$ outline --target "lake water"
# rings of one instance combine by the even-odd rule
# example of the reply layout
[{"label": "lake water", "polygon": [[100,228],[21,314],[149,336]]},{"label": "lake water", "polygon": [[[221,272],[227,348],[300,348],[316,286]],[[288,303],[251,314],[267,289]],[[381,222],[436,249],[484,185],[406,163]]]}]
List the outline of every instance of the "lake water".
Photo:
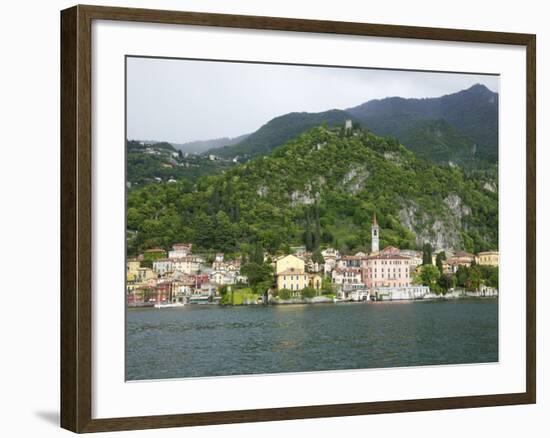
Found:
[{"label": "lake water", "polygon": [[498,299],[493,299],[371,303],[226,307],[211,305],[200,305],[161,309],[128,309],[127,314],[126,363],[127,380],[151,379],[349,369],[494,362],[498,361]]}]

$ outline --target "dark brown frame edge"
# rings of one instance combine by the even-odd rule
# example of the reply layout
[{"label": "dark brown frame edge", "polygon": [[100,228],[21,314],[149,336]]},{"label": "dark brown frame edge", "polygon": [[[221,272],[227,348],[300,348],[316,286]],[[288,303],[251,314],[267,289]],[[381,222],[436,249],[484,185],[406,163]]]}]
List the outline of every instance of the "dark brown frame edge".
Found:
[{"label": "dark brown frame edge", "polygon": [[[61,427],[76,432],[91,432],[298,419],[509,405],[536,403],[536,118],[536,35],[526,34],[342,22],[266,17],[91,6],[78,5],[61,12]],[[275,30],[483,43],[519,45],[526,47],[527,184],[526,289],[527,310],[526,329],[526,391],[522,393],[328,405],[136,417],[92,419],[92,360],[91,218],[91,22],[96,19],[125,21]]]}]

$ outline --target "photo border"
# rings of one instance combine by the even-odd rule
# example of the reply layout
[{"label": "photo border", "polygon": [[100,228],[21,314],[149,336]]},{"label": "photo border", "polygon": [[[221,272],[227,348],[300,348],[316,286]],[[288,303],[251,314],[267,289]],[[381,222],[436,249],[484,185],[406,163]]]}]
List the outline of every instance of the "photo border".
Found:
[{"label": "photo border", "polygon": [[[77,5],[61,12],[61,319],[61,426],[75,432],[90,432],[298,419],[478,407],[536,403],[536,241],[536,35],[527,34],[342,22],[251,16]],[[287,31],[464,42],[517,45],[526,47],[526,164],[527,168],[526,225],[526,392],[517,393],[372,402],[166,415],[92,419],[92,234],[92,146],[91,33],[92,20],[106,20]]]}]

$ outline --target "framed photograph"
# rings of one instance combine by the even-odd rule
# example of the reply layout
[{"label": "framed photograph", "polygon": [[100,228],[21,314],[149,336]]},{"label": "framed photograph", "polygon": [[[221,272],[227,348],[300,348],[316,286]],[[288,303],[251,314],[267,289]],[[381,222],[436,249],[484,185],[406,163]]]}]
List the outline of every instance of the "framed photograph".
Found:
[{"label": "framed photograph", "polygon": [[535,35],[481,31],[89,6],[76,6],[61,12],[61,426],[77,433],[536,403],[535,169]]}]

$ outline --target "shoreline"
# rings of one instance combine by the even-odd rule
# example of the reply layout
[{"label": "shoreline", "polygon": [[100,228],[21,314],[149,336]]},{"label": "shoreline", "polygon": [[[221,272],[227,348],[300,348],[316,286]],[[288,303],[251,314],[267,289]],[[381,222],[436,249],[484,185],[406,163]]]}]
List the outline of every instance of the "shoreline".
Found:
[{"label": "shoreline", "polygon": [[[274,306],[297,305],[341,304],[361,304],[398,303],[428,302],[443,301],[474,300],[499,299],[499,294],[487,295],[468,295],[464,294],[458,295],[445,295],[435,295],[427,297],[412,299],[392,299],[370,300],[349,300],[317,299],[322,297],[318,297],[307,299],[275,300],[271,300],[266,303],[260,302],[244,302],[241,304],[234,304],[224,303],[226,304],[212,303],[207,304],[187,303],[182,307],[190,306],[195,307],[207,307],[211,306],[222,307],[237,307],[260,306]],[[154,303],[151,304],[126,306],[126,309],[141,309],[148,308],[155,309]]]}]

